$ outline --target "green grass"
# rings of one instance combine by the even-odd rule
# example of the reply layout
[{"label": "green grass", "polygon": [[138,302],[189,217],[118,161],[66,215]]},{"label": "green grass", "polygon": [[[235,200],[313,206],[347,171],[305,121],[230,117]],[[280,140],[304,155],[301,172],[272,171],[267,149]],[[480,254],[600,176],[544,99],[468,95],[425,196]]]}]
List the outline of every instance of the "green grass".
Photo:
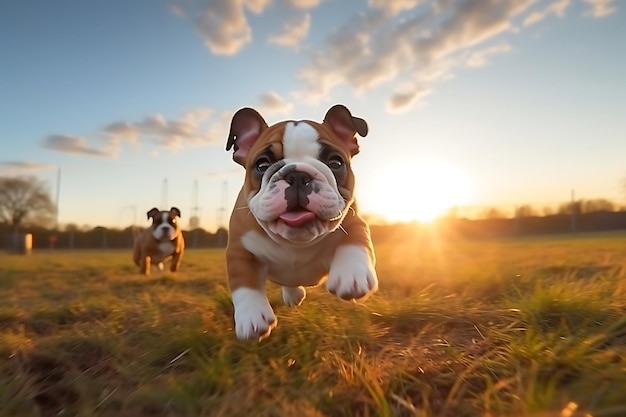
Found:
[{"label": "green grass", "polygon": [[222,250],[187,250],[180,273],[154,273],[150,278],[137,275],[129,252],[41,252],[26,256],[0,254],[0,416],[511,416],[626,416],[626,236],[614,234],[493,241],[439,240],[435,235],[410,242],[377,246],[380,291],[363,305],[344,302],[318,288],[312,289],[302,306],[293,310],[282,305],[279,288],[270,283],[268,294],[279,321],[278,328],[262,343],[242,343],[235,339]]}]

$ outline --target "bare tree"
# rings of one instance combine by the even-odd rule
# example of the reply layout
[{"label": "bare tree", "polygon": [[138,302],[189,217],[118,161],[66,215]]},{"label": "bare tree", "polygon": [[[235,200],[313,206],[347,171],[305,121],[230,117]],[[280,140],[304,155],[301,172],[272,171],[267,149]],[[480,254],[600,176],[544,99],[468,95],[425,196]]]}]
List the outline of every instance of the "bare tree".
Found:
[{"label": "bare tree", "polygon": [[583,213],[604,212],[612,212],[617,210],[616,204],[606,199],[599,199],[581,200],[583,199],[572,202],[562,203],[558,209],[558,214],[569,214],[575,213],[579,214]]},{"label": "bare tree", "polygon": [[189,220],[189,226],[190,230],[193,230],[200,227],[200,218],[197,216],[191,216]]},{"label": "bare tree", "polygon": [[515,212],[515,217],[532,217],[537,215],[537,213],[535,209],[531,206],[526,204],[527,205],[523,205],[516,207]]},{"label": "bare tree", "polygon": [[79,231],[80,229],[80,228],[77,224],[73,223],[69,223],[65,225],[64,229],[65,231],[70,233]]},{"label": "bare tree", "polygon": [[582,200],[576,200],[578,201],[569,202],[560,204],[557,210],[557,214],[565,214],[569,215],[576,214],[580,214],[582,211]]},{"label": "bare tree", "polygon": [[503,212],[498,209],[494,207],[489,207],[484,210],[479,216],[479,218],[484,219],[491,219],[489,220],[506,218],[507,217]]},{"label": "bare tree", "polygon": [[49,222],[53,219],[55,212],[55,208],[50,195],[44,183],[40,180],[34,177],[0,177],[0,221],[8,224],[12,231],[16,231],[25,224],[29,222],[40,224],[44,224]]},{"label": "bare tree", "polygon": [[593,199],[591,200],[585,200],[583,203],[582,212],[586,213],[595,212],[612,212],[616,210],[616,207],[614,203],[606,199]]}]

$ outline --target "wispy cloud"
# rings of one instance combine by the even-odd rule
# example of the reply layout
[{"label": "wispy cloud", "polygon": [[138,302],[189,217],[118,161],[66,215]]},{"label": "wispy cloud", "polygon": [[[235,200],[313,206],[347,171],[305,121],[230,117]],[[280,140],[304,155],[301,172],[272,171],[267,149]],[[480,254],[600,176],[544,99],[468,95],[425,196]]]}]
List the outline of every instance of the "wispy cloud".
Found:
[{"label": "wispy cloud", "polygon": [[184,9],[182,8],[180,4],[172,2],[167,3],[167,7],[171,13],[179,17],[185,17],[186,13]]},{"label": "wispy cloud", "polygon": [[285,0],[287,4],[295,8],[302,9],[310,9],[314,8],[318,6],[322,3],[322,0]]},{"label": "wispy cloud", "polygon": [[290,111],[293,106],[275,92],[272,91],[267,93],[261,94],[259,98],[261,103],[262,108],[264,113],[272,114],[279,113],[286,113]]},{"label": "wispy cloud", "polygon": [[502,43],[494,45],[478,50],[471,52],[468,57],[466,61],[466,66],[475,68],[480,67],[486,66],[488,62],[490,57],[496,55],[506,53],[512,50],[511,46],[507,44]]},{"label": "wispy cloud", "polygon": [[247,10],[258,14],[262,12],[270,0],[212,0],[204,10],[200,16],[195,20],[195,28],[202,38],[205,44],[214,54],[225,55],[231,55],[236,53],[248,43],[252,40],[252,30],[249,24],[245,13]]},{"label": "wispy cloud", "polygon": [[51,135],[45,139],[42,146],[48,149],[78,155],[85,155],[109,158],[115,157],[115,152],[112,150],[105,147],[97,148],[88,146],[87,142],[85,138],[67,135]]},{"label": "wispy cloud", "polygon": [[391,112],[400,112],[408,109],[424,98],[431,94],[431,89],[423,85],[419,85],[417,86],[409,86],[399,89],[391,95],[387,103],[387,109]]},{"label": "wispy cloud", "polygon": [[[538,4],[536,0],[486,1],[482,0],[444,1],[407,0],[397,1],[370,0],[370,9],[355,16],[332,34],[324,45],[315,51],[305,66],[300,69],[298,75],[305,87],[296,94],[298,98],[316,102],[326,97],[335,86],[345,83],[349,84],[357,91],[362,92],[389,82],[395,91],[388,99],[387,108],[391,111],[406,110],[432,92],[436,83],[451,78],[459,68],[484,66],[495,57],[511,51],[512,47],[502,40],[503,35],[520,31],[520,21],[525,21],[527,25],[538,22],[550,14],[562,17],[569,4],[570,0],[556,0],[541,10],[528,15],[531,6]],[[598,0],[585,0],[593,3],[598,15],[611,6],[610,2]]]},{"label": "wispy cloud", "polygon": [[199,143],[208,142],[212,139],[197,131],[199,125],[206,116],[199,116],[193,113],[184,115],[180,120],[169,120],[160,114],[151,115],[138,122],[114,122],[104,127],[103,132],[109,139],[125,139],[132,143],[136,142],[138,137],[143,136],[151,140],[155,143],[167,147],[173,146],[186,141]]},{"label": "wispy cloud", "polygon": [[406,11],[412,10],[421,3],[426,2],[423,0],[395,0],[391,1],[387,0],[369,0],[368,3],[370,7],[383,11],[385,15],[394,16],[401,12]]},{"label": "wispy cloud", "polygon": [[297,50],[302,40],[306,38],[310,28],[311,19],[309,14],[307,13],[291,22],[287,22],[284,26],[284,30],[280,33],[276,35],[270,36],[269,41],[271,43]]},{"label": "wispy cloud", "polygon": [[56,168],[54,165],[28,161],[0,161],[0,174],[5,175],[12,175],[23,174],[29,172],[33,172],[46,171],[51,170]]},{"label": "wispy cloud", "polygon": [[235,55],[253,40],[253,32],[247,14],[262,14],[273,2],[278,7],[282,5],[298,12],[297,18],[285,21],[283,32],[270,36],[269,42],[296,49],[299,44],[308,34],[310,25],[310,14],[301,15],[302,10],[308,10],[318,7],[323,0],[284,0],[280,1],[270,0],[210,0],[198,15],[193,16],[191,10],[187,10],[179,3],[171,3],[167,6],[173,14],[180,17],[190,16],[194,18],[194,28],[200,36],[209,50],[216,55]]},{"label": "wispy cloud", "polygon": [[555,15],[559,17],[563,17],[567,8],[570,4],[570,0],[557,0],[550,4],[546,7],[539,11],[535,11],[531,13],[524,19],[523,24],[524,26],[528,26],[532,25],[541,21],[550,15]]},{"label": "wispy cloud", "polygon": [[214,143],[226,137],[225,126],[226,115],[218,113],[208,108],[197,108],[184,113],[179,119],[168,119],[160,114],[151,115],[138,122],[120,121],[111,122],[101,129],[99,139],[104,138],[104,144],[100,147],[89,146],[86,138],[67,135],[51,135],[44,140],[43,147],[67,153],[111,158],[118,155],[125,142],[139,149],[144,143],[163,148],[174,149],[184,146],[204,145]]},{"label": "wispy cloud", "polygon": [[138,122],[118,121],[109,124],[102,129],[102,133],[107,139],[110,144],[119,147],[120,142],[124,140],[132,144],[138,144],[140,137],[144,141],[164,148],[177,148],[183,146],[208,144],[218,140],[215,136],[215,128],[210,124],[217,122],[210,119],[214,112],[207,108],[198,108],[185,113],[178,119],[170,120],[159,114],[149,116]]},{"label": "wispy cloud", "polygon": [[608,16],[616,11],[616,7],[613,0],[583,0],[591,7],[587,14],[597,18]]},{"label": "wispy cloud", "polygon": [[[387,108],[393,111],[407,110],[434,91],[436,83],[452,78],[460,68],[486,66],[492,59],[513,49],[505,38],[507,34],[515,34],[551,16],[563,17],[571,4],[571,0],[509,0],[505,1],[471,0],[367,0],[366,8],[347,18],[345,23],[334,30],[323,44],[307,52],[306,62],[296,74],[302,85],[293,95],[300,100],[315,103],[326,98],[335,87],[348,83],[358,94],[388,83],[394,92],[388,96]],[[293,12],[283,14],[293,20],[284,21],[283,30],[270,36],[269,42],[299,51],[303,41],[315,27],[315,13],[302,15],[302,10],[310,10],[321,5],[321,0],[211,0],[196,21],[195,26],[209,49],[215,54],[235,54],[254,38],[248,19],[248,13],[271,13],[270,7],[289,7]],[[615,0],[583,0],[589,7],[587,14],[599,18],[613,13],[616,9]]]}]

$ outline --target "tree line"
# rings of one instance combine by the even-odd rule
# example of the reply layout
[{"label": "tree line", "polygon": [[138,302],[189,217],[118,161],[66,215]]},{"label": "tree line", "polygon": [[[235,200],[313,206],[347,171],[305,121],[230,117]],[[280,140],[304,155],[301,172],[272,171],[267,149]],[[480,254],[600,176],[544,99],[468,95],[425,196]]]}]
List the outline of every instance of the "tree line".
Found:
[{"label": "tree line", "polygon": [[[14,244],[14,237],[18,233],[32,233],[35,248],[130,248],[136,235],[142,230],[134,226],[119,230],[102,227],[80,227],[74,224],[67,224],[61,230],[56,223],[56,209],[45,183],[35,177],[0,177],[0,236],[3,236],[5,245]],[[508,215],[494,207],[486,209],[473,218],[463,217],[458,210],[453,209],[439,222],[449,230],[455,230],[460,234],[468,236],[495,236],[520,234],[565,233],[570,232],[626,229],[626,207],[618,205],[606,199],[590,199],[562,203],[555,208],[547,207],[539,209],[530,205],[521,205],[515,208],[513,213]],[[227,240],[227,230],[221,229],[214,234],[199,228],[197,224],[190,224],[191,230],[184,231],[186,241],[189,247],[223,247]],[[377,228],[381,236],[387,235],[381,229]],[[624,186],[626,191],[626,180]]]},{"label": "tree line", "polygon": [[[135,238],[144,228],[130,227],[119,229],[100,227],[77,229],[72,227],[59,230],[37,226],[32,226],[24,229],[32,238],[33,249],[131,249]],[[200,228],[182,231],[188,248],[204,248],[225,247],[228,235],[226,229],[218,229],[214,234]],[[4,237],[4,245],[6,249],[11,251],[15,250],[20,251],[23,244],[23,234],[14,232],[5,224],[0,224],[0,237]]]},{"label": "tree line", "polygon": [[[501,210],[495,207],[488,207],[484,209],[477,215],[472,217],[475,219],[499,219],[513,217],[519,218],[522,217],[540,217],[556,215],[565,215],[601,212],[609,212],[626,211],[626,206],[615,203],[607,199],[581,199],[562,203],[555,206],[550,206],[538,207],[527,204],[516,206],[512,212],[508,214]],[[452,211],[452,217],[463,217],[457,215]]]},{"label": "tree line", "polygon": [[[133,226],[122,229],[99,227],[80,226],[73,224],[68,224],[60,228],[56,221],[56,207],[44,182],[35,177],[0,177],[0,242],[6,249],[16,249],[25,242],[21,239],[26,232],[32,236],[32,243],[34,248],[87,249],[108,249],[131,248],[135,238],[143,229]],[[222,228],[213,233],[197,227],[197,223],[191,230],[183,230],[187,247],[224,247],[227,240],[227,231]]]}]

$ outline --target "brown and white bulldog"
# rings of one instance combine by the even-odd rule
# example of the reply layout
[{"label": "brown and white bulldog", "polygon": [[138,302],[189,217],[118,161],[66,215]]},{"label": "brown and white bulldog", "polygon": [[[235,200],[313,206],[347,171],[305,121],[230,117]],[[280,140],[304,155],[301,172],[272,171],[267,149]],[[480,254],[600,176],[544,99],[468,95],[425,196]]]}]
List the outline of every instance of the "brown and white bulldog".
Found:
[{"label": "brown and white bulldog", "polygon": [[228,280],[234,307],[235,332],[239,339],[261,339],[268,336],[278,322],[265,293],[265,277],[282,286],[283,301],[289,306],[299,306],[307,295],[304,287],[318,285],[325,281],[327,290],[345,300],[363,300],[378,289],[378,278],[374,267],[375,258],[368,225],[357,213],[354,195],[355,180],[350,164],[352,157],[360,151],[355,134],[365,137],[369,131],[365,120],[355,117],[343,105],[335,105],[327,111],[323,123],[306,120],[281,122],[269,126],[258,112],[250,108],[242,108],[233,116],[226,150],[234,149],[233,160],[246,169],[245,179],[230,219],[229,238],[226,253]]},{"label": "brown and white bulldog", "polygon": [[170,270],[175,273],[180,266],[185,246],[183,235],[179,226],[180,210],[174,206],[168,211],[159,211],[156,207],[147,212],[147,219],[152,219],[152,225],[139,234],[134,243],[134,262],[139,268],[140,274],[150,275],[151,265],[156,265],[161,270],[163,270],[163,263],[171,258]]}]

